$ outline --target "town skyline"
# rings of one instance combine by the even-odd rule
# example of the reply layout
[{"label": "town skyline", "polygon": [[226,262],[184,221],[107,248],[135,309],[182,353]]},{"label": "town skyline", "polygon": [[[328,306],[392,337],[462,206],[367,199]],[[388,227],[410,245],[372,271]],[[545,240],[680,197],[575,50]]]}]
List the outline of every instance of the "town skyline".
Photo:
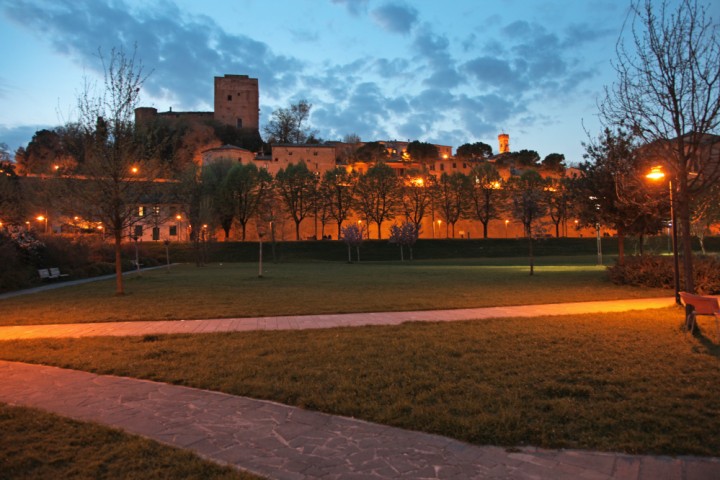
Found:
[{"label": "town skyline", "polygon": [[535,2],[515,0],[485,6],[465,1],[454,2],[451,11],[427,1],[407,2],[329,0],[325,2],[227,2],[216,0],[199,7],[187,0],[168,0],[149,8],[133,0],[86,2],[48,2],[44,0],[9,0],[0,11],[0,40],[17,46],[8,53],[13,70],[0,71],[0,142],[6,142],[12,151],[27,144],[35,131],[69,122],[84,78],[99,79],[98,47],[107,54],[115,46],[130,51],[137,45],[137,55],[151,74],[143,89],[140,105],[182,111],[212,110],[212,76],[243,73],[260,79],[261,132],[273,111],[304,98],[313,104],[311,123],[324,140],[341,140],[347,134],[358,134],[362,140],[414,140],[457,147],[465,143],[484,142],[496,148],[496,136],[503,131],[512,134],[512,150],[533,149],[543,157],[551,153],[563,153],[570,164],[582,161],[582,142],[600,131],[595,102],[615,77],[610,64],[628,7],[625,2],[601,1],[579,4],[561,1]]}]

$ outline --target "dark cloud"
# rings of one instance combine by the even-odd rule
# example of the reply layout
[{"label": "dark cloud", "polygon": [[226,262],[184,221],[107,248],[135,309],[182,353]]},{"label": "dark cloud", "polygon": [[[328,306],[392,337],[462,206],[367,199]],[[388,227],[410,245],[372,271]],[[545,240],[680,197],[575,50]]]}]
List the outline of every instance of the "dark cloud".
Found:
[{"label": "dark cloud", "polygon": [[411,6],[403,3],[387,3],[371,11],[371,14],[374,20],[384,29],[390,32],[405,34],[409,33],[417,22],[419,14],[417,10]]},{"label": "dark cloud", "polygon": [[38,130],[55,128],[54,126],[46,125],[25,125],[21,126],[15,127],[0,126],[0,143],[7,143],[12,158],[14,158],[15,151],[20,147],[26,147],[29,141]]},{"label": "dark cloud", "polygon": [[43,33],[46,38],[51,38],[54,49],[79,63],[99,71],[101,67],[96,57],[99,48],[106,53],[116,46],[129,51],[137,44],[137,54],[147,69],[153,71],[145,85],[146,92],[157,98],[177,98],[181,103],[180,107],[189,109],[212,104],[212,76],[224,73],[248,73],[263,79],[263,89],[270,94],[292,86],[296,80],[285,72],[301,72],[304,66],[299,60],[287,56],[277,55],[265,44],[243,35],[226,34],[210,17],[185,15],[171,2],[163,2],[134,12],[124,0],[108,2],[64,0],[47,1],[39,0],[10,0],[5,9],[8,16],[24,26]]}]

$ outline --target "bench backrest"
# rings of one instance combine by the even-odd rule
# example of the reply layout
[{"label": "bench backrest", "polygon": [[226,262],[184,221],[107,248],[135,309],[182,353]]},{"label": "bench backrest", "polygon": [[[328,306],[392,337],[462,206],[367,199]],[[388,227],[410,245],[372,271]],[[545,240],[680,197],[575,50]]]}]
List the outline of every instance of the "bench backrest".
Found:
[{"label": "bench backrest", "polygon": [[696,295],[685,292],[678,292],[684,305],[690,305],[694,307],[694,313],[701,315],[713,315],[720,312],[720,305],[717,298],[713,297],[708,297]]},{"label": "bench backrest", "polygon": [[60,276],[60,272],[59,268],[50,268],[49,271],[51,277],[58,277]]},{"label": "bench backrest", "polygon": [[50,277],[50,273],[48,269],[38,269],[38,273],[41,279],[47,279]]}]

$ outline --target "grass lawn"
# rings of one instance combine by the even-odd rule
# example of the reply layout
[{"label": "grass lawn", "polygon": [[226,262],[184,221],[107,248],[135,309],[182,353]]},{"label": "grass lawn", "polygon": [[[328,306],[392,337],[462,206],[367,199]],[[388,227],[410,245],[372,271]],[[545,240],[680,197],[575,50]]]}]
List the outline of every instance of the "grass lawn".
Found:
[{"label": "grass lawn", "polygon": [[[479,444],[511,446],[529,445],[643,453],[720,455],[720,349],[715,338],[689,337],[680,331],[682,312],[677,308],[633,312],[443,323],[413,323],[396,326],[194,335],[9,341],[0,343],[1,358],[149,379],[278,401],[286,404],[444,435]],[[714,327],[702,320],[703,331],[714,332]]]},{"label": "grass lawn", "polygon": [[126,296],[114,297],[114,282],[108,280],[0,300],[0,325],[211,318],[355,312],[442,309],[664,296],[670,296],[671,292],[658,289],[617,286],[608,281],[604,267],[594,265],[595,257],[538,257],[535,275],[529,276],[525,258],[487,259],[346,264],[335,262],[265,264],[264,278],[258,278],[256,263],[215,264],[202,268],[189,265],[174,266],[169,273],[162,269],[130,275],[126,280]]},{"label": "grass lawn", "polygon": [[0,404],[0,478],[7,479],[94,478],[113,479],[188,478],[249,480],[261,478],[210,462],[191,453],[136,436],[129,435],[117,430],[63,418],[37,410]]}]

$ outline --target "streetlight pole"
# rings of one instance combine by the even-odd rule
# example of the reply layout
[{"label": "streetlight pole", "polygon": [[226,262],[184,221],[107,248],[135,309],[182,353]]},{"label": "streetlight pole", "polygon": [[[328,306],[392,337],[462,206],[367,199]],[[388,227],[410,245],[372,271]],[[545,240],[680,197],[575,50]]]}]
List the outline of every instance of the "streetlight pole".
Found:
[{"label": "streetlight pole", "polygon": [[[677,225],[675,207],[674,203],[675,199],[675,188],[670,177],[668,184],[669,188],[670,206],[670,211],[672,234],[673,274],[675,301],[677,305],[682,305],[681,299],[679,293],[680,286],[679,275],[678,241],[677,236]],[[653,180],[663,179],[666,176],[661,167],[657,166],[651,169],[650,173],[646,174],[646,178]]]}]

